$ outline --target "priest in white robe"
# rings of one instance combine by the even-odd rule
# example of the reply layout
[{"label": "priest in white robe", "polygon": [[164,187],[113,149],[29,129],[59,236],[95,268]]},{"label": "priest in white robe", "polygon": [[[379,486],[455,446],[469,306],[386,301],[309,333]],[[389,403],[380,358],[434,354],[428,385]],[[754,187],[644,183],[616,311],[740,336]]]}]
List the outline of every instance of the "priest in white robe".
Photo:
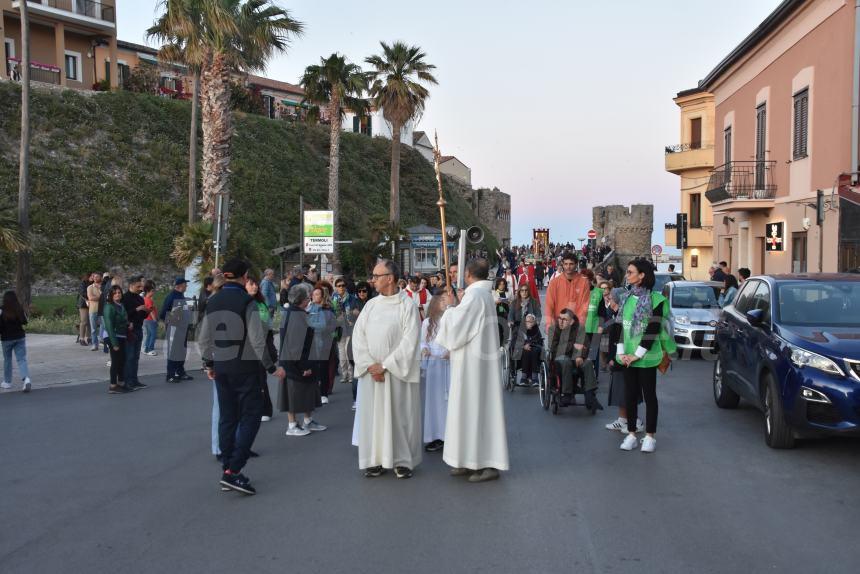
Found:
[{"label": "priest in white robe", "polygon": [[376,477],[393,468],[398,479],[412,477],[412,471],[422,460],[422,423],[420,381],[420,324],[417,306],[400,291],[397,285],[399,270],[394,262],[384,261],[377,264],[373,272],[374,287],[380,294],[368,302],[357,319],[353,332],[352,342],[356,376],[359,380],[355,430],[359,451],[359,468],[364,469],[366,477]]},{"label": "priest in white robe", "polygon": [[509,462],[499,360],[500,346],[496,311],[489,274],[489,262],[483,258],[476,258],[468,262],[465,269],[466,288],[458,305],[448,308],[442,317],[436,343],[450,351],[451,382],[449,396],[443,459],[452,469],[451,474],[455,476],[469,476],[469,482],[481,482],[498,478],[500,470],[509,470]]}]

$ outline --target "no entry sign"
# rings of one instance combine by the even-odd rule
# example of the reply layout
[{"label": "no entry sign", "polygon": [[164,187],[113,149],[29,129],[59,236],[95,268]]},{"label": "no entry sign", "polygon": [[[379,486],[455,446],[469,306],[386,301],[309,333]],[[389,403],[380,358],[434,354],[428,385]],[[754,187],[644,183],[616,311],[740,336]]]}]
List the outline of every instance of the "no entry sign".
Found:
[{"label": "no entry sign", "polygon": [[597,237],[597,232],[594,230],[592,229],[588,231],[587,235],[588,239],[596,239]]}]

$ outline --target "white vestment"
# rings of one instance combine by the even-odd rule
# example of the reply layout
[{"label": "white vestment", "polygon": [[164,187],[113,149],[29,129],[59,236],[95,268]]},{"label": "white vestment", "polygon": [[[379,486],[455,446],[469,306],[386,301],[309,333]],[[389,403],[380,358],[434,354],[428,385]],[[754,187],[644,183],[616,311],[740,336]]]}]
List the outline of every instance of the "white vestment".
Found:
[{"label": "white vestment", "polygon": [[[368,302],[357,319],[352,336],[355,376],[359,379],[358,396],[354,433],[359,449],[359,469],[380,466],[387,468],[402,466],[414,468],[422,461],[420,377],[420,325],[417,306],[400,293],[390,296],[376,296]],[[385,369],[385,382],[375,382],[367,369],[374,363],[382,364]]]},{"label": "white vestment", "polygon": [[509,470],[509,463],[500,364],[500,345],[496,311],[490,281],[477,281],[466,288],[459,306],[448,309],[442,317],[436,343],[450,350],[451,380],[443,457],[444,462],[453,467],[470,469],[495,468],[499,470]]},{"label": "white vestment", "polygon": [[421,338],[421,349],[430,353],[428,357],[422,359],[421,366],[425,392],[424,411],[424,442],[428,443],[438,440],[444,440],[450,383],[450,361],[443,356],[447,355],[447,350],[436,343],[435,339],[428,338],[429,319],[425,319],[422,325]]}]

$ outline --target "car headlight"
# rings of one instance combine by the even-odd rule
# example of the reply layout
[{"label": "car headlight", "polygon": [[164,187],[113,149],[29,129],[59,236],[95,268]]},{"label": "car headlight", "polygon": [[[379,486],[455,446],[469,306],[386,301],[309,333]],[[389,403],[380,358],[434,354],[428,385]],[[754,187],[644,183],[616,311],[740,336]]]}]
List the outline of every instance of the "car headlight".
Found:
[{"label": "car headlight", "polygon": [[811,367],[835,375],[844,376],[844,374],[835,362],[821,355],[809,351],[793,345],[788,345],[791,352],[791,362],[798,367]]},{"label": "car headlight", "polygon": [[684,315],[677,315],[675,318],[675,323],[681,325],[689,325],[690,323],[690,319],[688,316]]}]

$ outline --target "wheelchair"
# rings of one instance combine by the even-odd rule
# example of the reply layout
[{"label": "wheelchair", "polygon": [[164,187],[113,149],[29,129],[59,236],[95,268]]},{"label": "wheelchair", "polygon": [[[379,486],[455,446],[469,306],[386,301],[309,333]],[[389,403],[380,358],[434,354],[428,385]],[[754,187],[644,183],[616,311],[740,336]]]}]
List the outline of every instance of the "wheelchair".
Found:
[{"label": "wheelchair", "polygon": [[[534,388],[534,385],[520,383],[517,376],[520,369],[520,361],[513,358],[513,342],[508,329],[506,339],[500,350],[500,357],[502,377],[501,378],[503,387],[511,393],[518,387],[527,389]],[[542,373],[545,369],[544,361],[542,359],[538,374],[539,382]]]},{"label": "wheelchair", "polygon": [[[584,387],[582,368],[594,368],[587,360],[582,367],[574,367],[574,383],[573,392],[568,405],[562,404],[561,395],[562,380],[556,362],[548,358],[548,353],[544,351],[544,356],[541,366],[538,389],[538,394],[542,408],[551,411],[553,415],[557,415],[560,408],[580,406],[584,406],[593,417],[598,410],[603,410],[596,396],[596,390],[589,400]],[[578,394],[584,398],[582,404],[577,399]]]}]

